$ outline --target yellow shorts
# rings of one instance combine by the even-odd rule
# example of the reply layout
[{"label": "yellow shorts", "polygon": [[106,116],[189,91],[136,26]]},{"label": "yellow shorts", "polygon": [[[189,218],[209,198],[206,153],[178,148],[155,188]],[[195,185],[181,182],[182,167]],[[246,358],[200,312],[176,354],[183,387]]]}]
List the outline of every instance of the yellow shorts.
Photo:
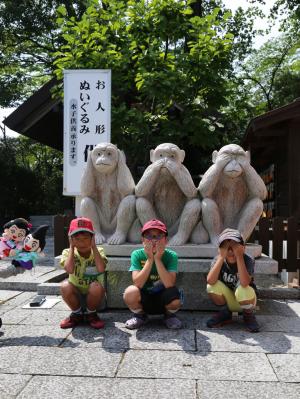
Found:
[{"label": "yellow shorts", "polygon": [[256,304],[256,294],[254,290],[251,286],[244,287],[238,286],[235,291],[232,290],[219,280],[213,285],[207,284],[207,291],[209,294],[213,294],[217,295],[224,296],[228,307],[230,311],[235,312],[242,312],[242,309],[239,303],[245,301],[253,301],[255,298],[254,307]]},{"label": "yellow shorts", "polygon": [[[84,283],[84,280],[82,280],[76,278],[72,278],[73,276],[74,275],[70,276],[69,277],[69,282],[77,288],[80,292],[80,293],[85,295],[88,293],[91,282],[94,282],[90,280],[90,284],[84,284],[80,284],[81,280]],[[103,287],[104,287],[104,274],[102,274],[98,276],[97,277],[94,281],[97,282]]]}]

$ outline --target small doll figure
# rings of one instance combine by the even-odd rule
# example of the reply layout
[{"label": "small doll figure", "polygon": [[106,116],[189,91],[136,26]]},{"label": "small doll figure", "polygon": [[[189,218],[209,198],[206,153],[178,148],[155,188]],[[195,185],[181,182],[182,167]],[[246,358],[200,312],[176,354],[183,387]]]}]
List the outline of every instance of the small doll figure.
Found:
[{"label": "small doll figure", "polygon": [[15,250],[13,256],[12,265],[17,268],[21,268],[26,270],[30,270],[34,267],[38,257],[38,253],[40,255],[46,244],[45,238],[46,232],[49,227],[48,225],[42,225],[36,229],[33,233],[29,234],[25,237],[25,242],[24,240],[23,248]]},{"label": "small doll figure", "polygon": [[12,220],[8,222],[4,225],[4,232],[0,238],[0,259],[2,259],[9,256],[11,250],[17,249],[21,249],[23,245],[23,242],[26,236],[30,233],[30,229],[32,225],[26,220],[22,218],[18,218]]},{"label": "small doll figure", "polygon": [[[10,249],[9,255],[14,257],[11,264],[5,267],[0,267],[0,277],[4,278],[12,276],[15,276],[20,273],[24,273],[26,269],[27,270],[31,270],[34,266],[38,257],[38,253],[40,253],[44,248],[46,244],[46,232],[49,226],[45,225],[41,226],[35,230],[32,234],[28,234],[29,232],[29,225],[27,221],[28,228],[28,232],[25,239],[22,249]],[[16,222],[18,223],[15,225],[19,230],[14,233],[14,237],[21,229],[16,225],[20,223]],[[23,236],[23,232],[16,237],[20,237]],[[0,317],[0,327],[1,329],[2,321]],[[20,219],[15,219],[14,223],[15,222]],[[11,229],[9,233],[12,233]],[[7,223],[14,222],[12,221]],[[26,219],[22,219],[23,221]]]},{"label": "small doll figure", "polygon": [[25,239],[22,249],[14,249],[10,251],[10,255],[13,259],[10,265],[2,267],[0,266],[0,278],[5,278],[19,274],[23,273],[27,270],[31,270],[35,265],[38,256],[44,248],[46,243],[45,238],[46,232],[49,226],[47,225],[42,225],[31,234],[28,234]]}]

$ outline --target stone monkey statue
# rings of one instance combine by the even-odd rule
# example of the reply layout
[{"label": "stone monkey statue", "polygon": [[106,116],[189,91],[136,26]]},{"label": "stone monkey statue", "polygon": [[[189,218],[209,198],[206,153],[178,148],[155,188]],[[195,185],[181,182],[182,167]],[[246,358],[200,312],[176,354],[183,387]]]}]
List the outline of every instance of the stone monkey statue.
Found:
[{"label": "stone monkey statue", "polygon": [[150,159],[152,163],[145,171],[135,190],[137,215],[142,225],[149,220],[158,218],[164,222],[167,226],[170,238],[169,245],[183,245],[188,241],[195,226],[198,222],[201,209],[201,203],[197,196],[197,190],[189,172],[182,163],[185,156],[185,152],[175,145],[170,143],[159,144],[154,150],[150,150]]},{"label": "stone monkey statue", "polygon": [[217,245],[217,237],[225,228],[229,227],[239,230],[245,240],[249,237],[261,215],[263,210],[263,204],[262,200],[266,198],[267,192],[264,182],[250,164],[250,154],[238,145],[234,144],[223,146],[219,151],[214,151],[212,155],[213,164],[205,173],[199,185],[199,190],[202,196],[202,218],[204,227],[207,229],[211,242]]},{"label": "stone monkey statue", "polygon": [[109,244],[120,244],[124,243],[129,235],[133,241],[138,242],[140,236],[139,232],[128,234],[136,217],[135,208],[135,199],[134,192],[135,184],[130,171],[126,164],[125,155],[114,144],[108,143],[100,143],[89,153],[88,157],[87,166],[81,180],[81,193],[82,197],[81,206],[81,215],[92,220],[96,232],[95,237],[96,243],[99,244],[106,242]]}]

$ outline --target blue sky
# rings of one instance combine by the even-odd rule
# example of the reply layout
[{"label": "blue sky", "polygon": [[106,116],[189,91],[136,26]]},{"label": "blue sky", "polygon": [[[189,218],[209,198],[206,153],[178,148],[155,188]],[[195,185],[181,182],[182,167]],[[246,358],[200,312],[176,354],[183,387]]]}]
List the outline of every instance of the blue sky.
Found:
[{"label": "blue sky", "polygon": [[[254,4],[248,4],[250,3],[246,0],[223,0],[223,2],[227,8],[229,8],[234,12],[238,7],[247,8],[252,5]],[[255,43],[255,47],[258,48],[263,44],[269,39],[278,35],[278,25],[280,24],[275,24],[275,25],[272,29],[270,34],[268,35],[260,36],[256,38]],[[276,0],[265,0],[265,5],[262,5],[259,3],[253,5],[257,5],[266,15],[267,15],[274,4]],[[259,19],[256,24],[255,28],[263,28],[265,24],[263,20]]]}]

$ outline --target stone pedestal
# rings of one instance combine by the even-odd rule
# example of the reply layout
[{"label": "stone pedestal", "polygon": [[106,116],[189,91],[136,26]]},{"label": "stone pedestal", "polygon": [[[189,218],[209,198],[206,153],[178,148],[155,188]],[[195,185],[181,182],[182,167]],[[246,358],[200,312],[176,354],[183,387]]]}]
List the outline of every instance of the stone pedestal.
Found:
[{"label": "stone pedestal", "polygon": [[[212,260],[217,253],[217,247],[211,244],[205,244],[203,245],[187,245],[170,248],[176,251],[179,257],[178,268],[177,287],[183,290],[184,294],[184,300],[183,309],[192,310],[210,310],[214,308],[206,293],[206,276],[210,268]],[[126,308],[123,299],[123,293],[126,287],[132,284],[131,273],[128,271],[130,266],[130,255],[133,250],[141,247],[141,245],[136,245],[126,244],[118,246],[108,245],[103,245],[104,250],[108,258],[106,281],[107,303],[108,308]],[[266,256],[261,253],[261,246],[256,244],[246,244],[246,253],[256,258],[255,274],[260,275],[276,275],[278,272],[278,263],[274,260]],[[56,259],[56,265],[59,265],[59,256]]]},{"label": "stone pedestal", "polygon": [[[218,249],[215,245],[209,243],[200,245],[192,244],[188,244],[181,246],[168,246],[168,248],[173,250],[177,253],[179,258],[212,258],[217,255]],[[136,249],[141,248],[141,244],[134,244],[112,245],[103,244],[102,246],[107,256],[116,257],[130,257],[132,251]],[[248,254],[255,258],[260,257],[262,252],[262,246],[258,244],[254,244],[246,244],[245,250],[247,254]]]},{"label": "stone pedestal", "polygon": [[[206,276],[209,270],[213,258],[217,253],[217,248],[211,244],[206,244],[202,245],[188,245],[176,247],[169,247],[177,252],[179,259],[178,268],[177,287],[183,290],[184,294],[184,300],[183,309],[194,310],[211,310],[213,306],[206,293]],[[107,267],[107,306],[110,308],[124,308],[126,307],[123,301],[123,293],[126,287],[132,283],[131,274],[128,270],[130,266],[130,254],[135,249],[140,248],[140,245],[126,245],[118,246],[104,245],[104,250],[108,257],[109,261]],[[255,274],[270,274],[275,275],[278,271],[278,265],[276,261],[261,254],[261,245],[249,244],[246,247],[246,252],[256,258]]]}]

